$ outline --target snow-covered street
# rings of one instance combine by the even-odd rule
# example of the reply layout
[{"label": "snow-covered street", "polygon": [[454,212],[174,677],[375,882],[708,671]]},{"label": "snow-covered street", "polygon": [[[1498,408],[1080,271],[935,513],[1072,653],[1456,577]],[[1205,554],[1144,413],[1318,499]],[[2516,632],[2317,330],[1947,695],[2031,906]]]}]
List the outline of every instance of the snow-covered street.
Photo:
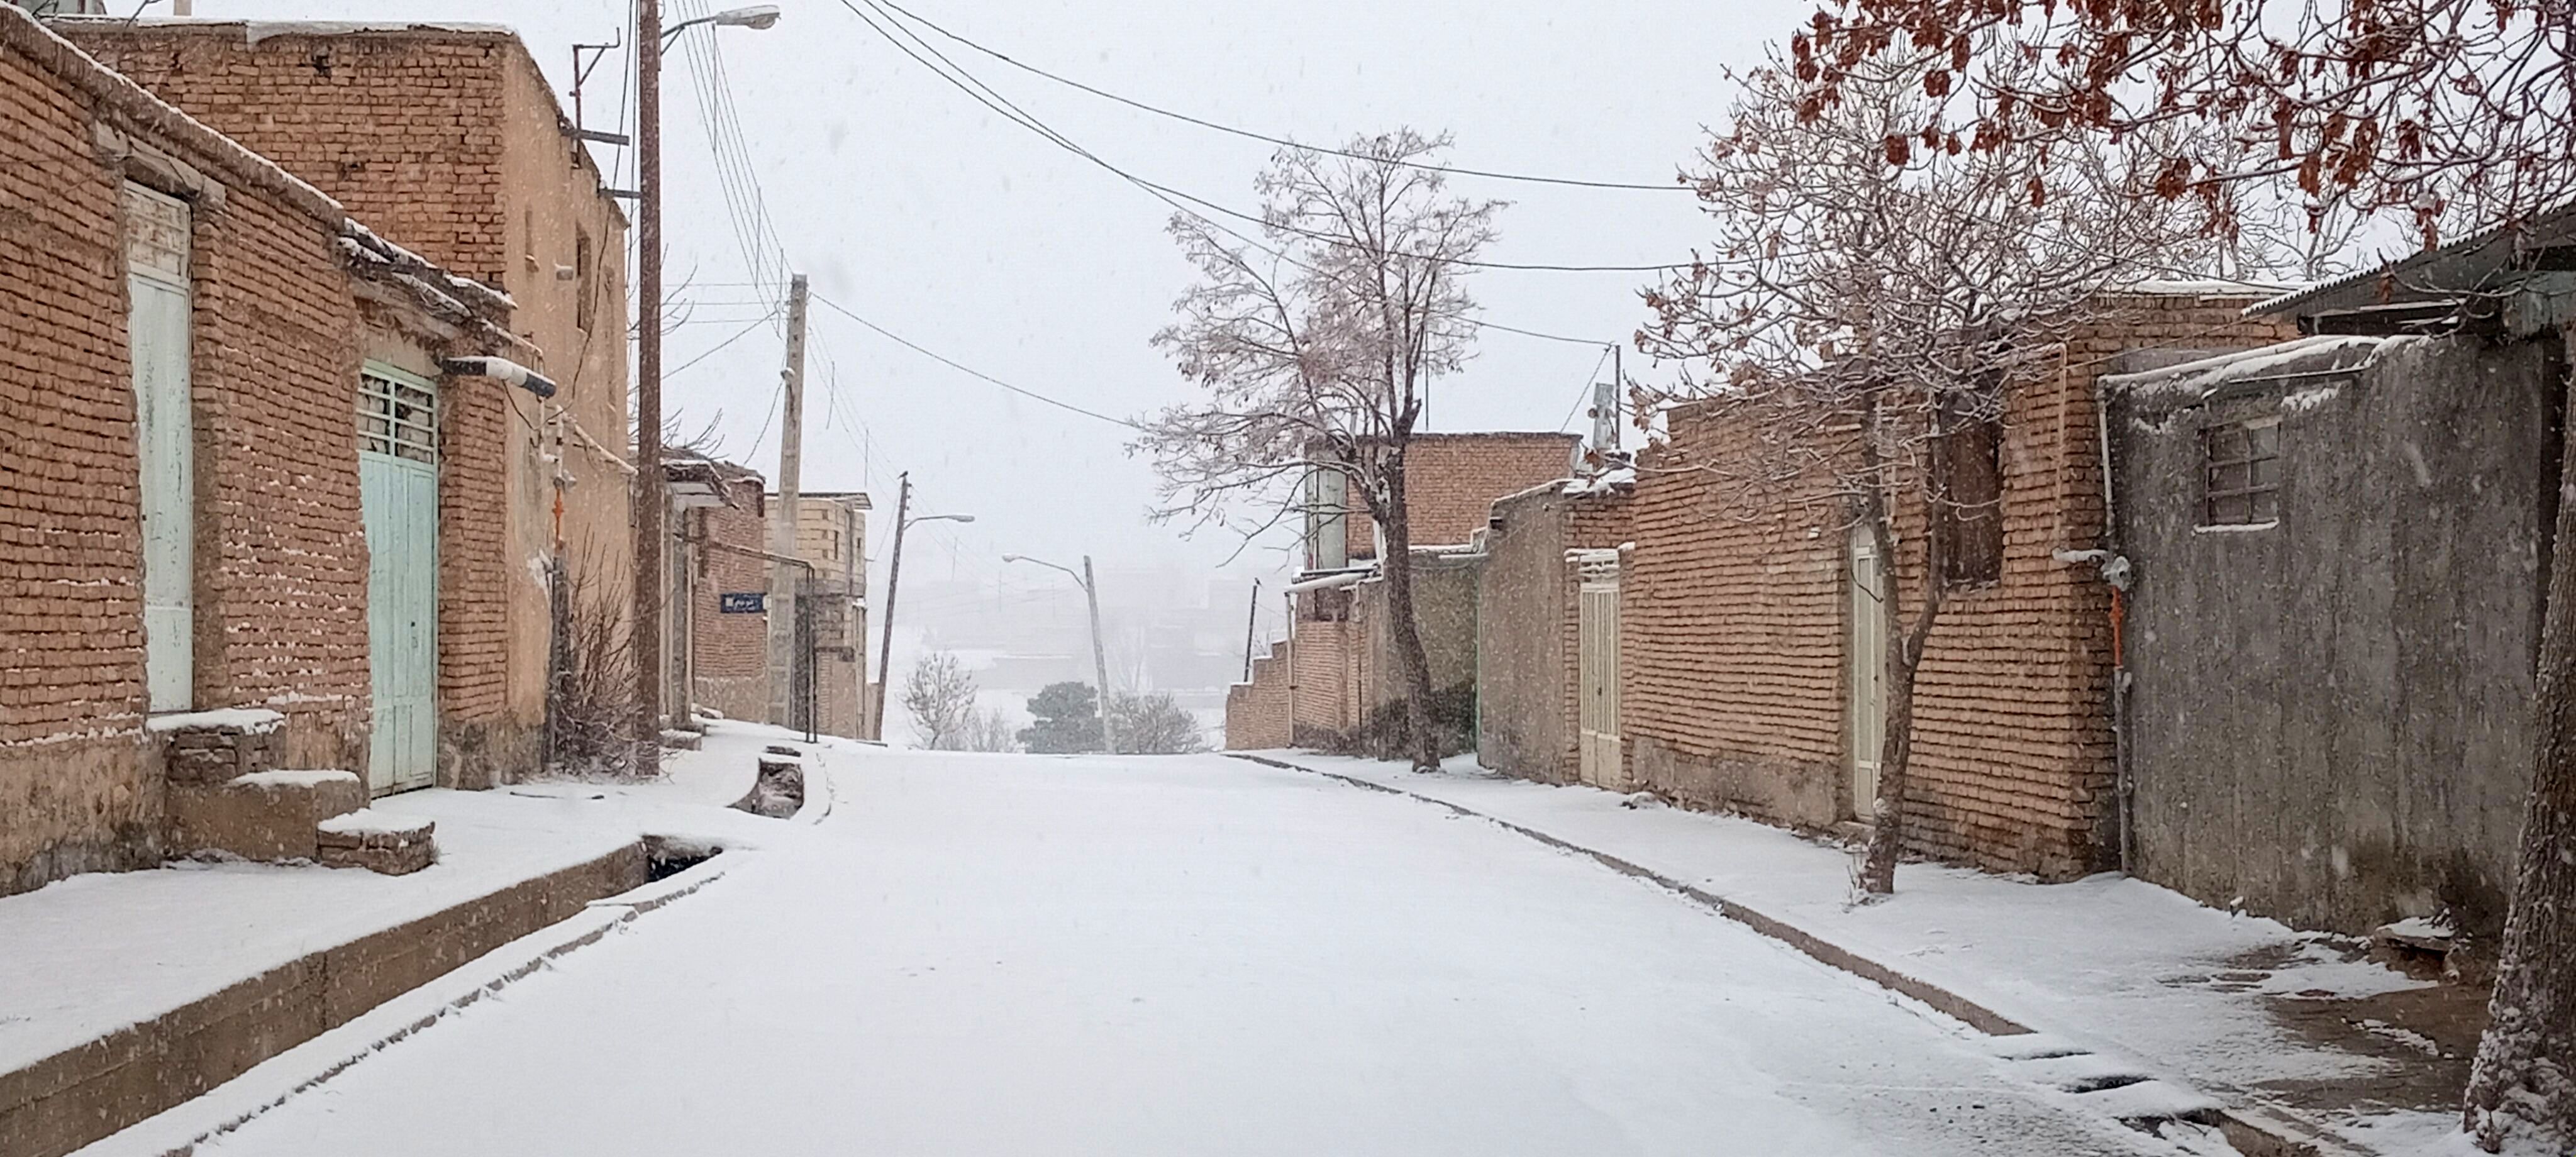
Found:
[{"label": "snow-covered street", "polygon": [[2172,1153],[2178,1147],[2075,1105],[1971,1031],[1795,953],[1668,892],[1437,806],[1212,755],[1123,760],[834,749],[835,809],[823,825],[764,843],[705,889],[307,1090],[200,1151],[278,1157],[476,1153],[1045,1154]]}]

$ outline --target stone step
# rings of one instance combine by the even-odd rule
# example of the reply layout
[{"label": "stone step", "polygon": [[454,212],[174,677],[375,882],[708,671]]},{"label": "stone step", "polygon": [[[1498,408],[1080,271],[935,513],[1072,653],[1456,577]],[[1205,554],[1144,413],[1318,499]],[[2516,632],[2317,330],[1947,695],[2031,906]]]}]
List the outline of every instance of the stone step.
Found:
[{"label": "stone step", "polygon": [[258,771],[215,783],[174,781],[169,784],[164,847],[174,856],[219,853],[257,861],[318,860],[321,849],[316,830],[320,823],[365,808],[366,787],[356,774],[343,770]]},{"label": "stone step", "polygon": [[329,867],[360,867],[383,874],[402,875],[421,870],[435,861],[434,822],[426,818],[402,816],[366,808],[326,819],[315,825],[319,862]]}]

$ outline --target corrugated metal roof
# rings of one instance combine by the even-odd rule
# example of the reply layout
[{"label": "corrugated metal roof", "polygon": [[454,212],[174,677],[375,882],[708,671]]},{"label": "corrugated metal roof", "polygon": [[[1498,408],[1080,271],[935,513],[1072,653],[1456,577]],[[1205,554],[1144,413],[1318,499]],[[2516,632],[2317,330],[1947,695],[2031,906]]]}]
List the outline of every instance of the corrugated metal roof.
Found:
[{"label": "corrugated metal roof", "polygon": [[[2321,306],[2331,300],[2344,307],[2371,303],[2341,301],[2357,288],[2441,262],[2458,261],[2465,265],[2483,264],[2474,259],[2485,255],[2480,252],[2523,233],[2542,240],[2555,236],[2564,241],[2576,225],[2576,203],[2568,203],[2537,214],[2526,221],[2509,221],[2495,224],[2448,245],[2425,251],[2250,305],[2243,312],[2246,317],[2293,312],[2312,305]],[[2493,266],[2482,271],[2490,275],[2512,252],[2494,255]],[[2475,286],[2462,285],[2455,287],[2465,292]]]}]

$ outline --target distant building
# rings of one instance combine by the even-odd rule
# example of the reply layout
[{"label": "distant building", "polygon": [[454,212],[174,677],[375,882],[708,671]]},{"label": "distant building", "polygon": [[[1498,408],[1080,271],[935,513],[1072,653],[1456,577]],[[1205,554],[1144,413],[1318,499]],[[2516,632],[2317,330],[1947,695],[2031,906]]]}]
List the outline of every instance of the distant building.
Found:
[{"label": "distant building", "polygon": [[[873,504],[865,492],[800,492],[795,555],[810,565],[810,637],[802,660],[812,665],[812,727],[819,732],[856,738],[866,735],[863,713],[867,702],[865,519]],[[804,703],[791,704],[789,718],[771,720],[785,726],[806,726]],[[773,519],[780,508],[774,493],[767,496]]]},{"label": "distant building", "polygon": [[[1228,693],[1226,739],[1228,748],[1299,746],[1389,750],[1390,706],[1403,698],[1383,580],[1374,575],[1383,539],[1363,497],[1353,494],[1338,471],[1315,468],[1306,482],[1305,571],[1286,593],[1292,609],[1289,637],[1253,663],[1253,677]],[[1454,744],[1473,745],[1478,539],[1496,499],[1569,474],[1580,439],[1567,433],[1478,432],[1415,435],[1406,458],[1408,526],[1414,550],[1414,602],[1441,718]]]}]

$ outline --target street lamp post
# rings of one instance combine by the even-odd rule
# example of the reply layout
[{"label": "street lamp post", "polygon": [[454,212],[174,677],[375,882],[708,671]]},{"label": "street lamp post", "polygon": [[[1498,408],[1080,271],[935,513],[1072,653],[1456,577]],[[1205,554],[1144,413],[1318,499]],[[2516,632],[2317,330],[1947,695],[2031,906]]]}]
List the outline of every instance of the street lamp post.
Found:
[{"label": "street lamp post", "polygon": [[1058,570],[1074,578],[1086,595],[1089,607],[1092,648],[1094,653],[1101,724],[1101,750],[1106,753],[1115,751],[1111,720],[1110,699],[1096,588],[1091,557],[1084,555],[1082,571],[1077,572],[1067,567],[1031,557],[1005,554],[1003,562],[1025,562]]},{"label": "street lamp post", "polygon": [[666,30],[661,25],[659,0],[637,0],[636,19],[638,210],[638,310],[636,408],[635,564],[630,646],[636,667],[637,720],[636,773],[647,777],[659,774],[665,630],[663,584],[665,491],[661,463],[662,216],[660,154],[660,72],[662,51],[676,34],[699,24],[765,29],[776,23],[776,7],[741,8],[679,23]]},{"label": "street lamp post", "polygon": [[872,738],[883,740],[883,722],[887,689],[891,681],[890,661],[902,549],[906,530],[915,523],[933,521],[974,522],[972,514],[944,514],[908,516],[911,488],[906,471],[899,476],[898,516],[889,567],[888,588],[880,627],[881,645],[878,679],[874,696]]}]

